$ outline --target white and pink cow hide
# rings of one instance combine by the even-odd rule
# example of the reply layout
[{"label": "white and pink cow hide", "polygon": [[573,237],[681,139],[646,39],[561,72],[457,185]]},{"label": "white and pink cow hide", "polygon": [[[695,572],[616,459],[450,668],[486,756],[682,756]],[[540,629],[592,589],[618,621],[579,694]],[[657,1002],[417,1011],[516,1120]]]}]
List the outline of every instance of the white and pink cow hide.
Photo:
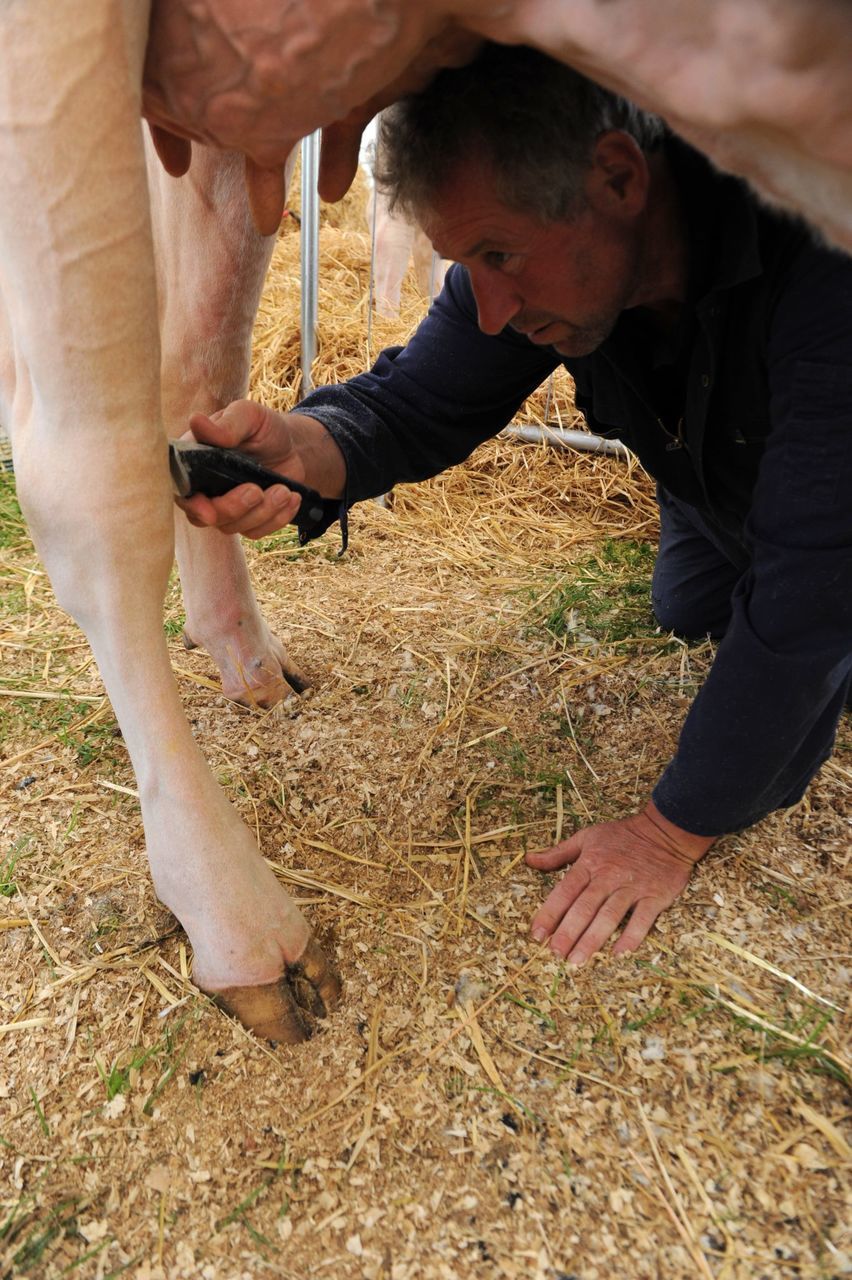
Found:
[{"label": "white and pink cow hide", "polygon": [[[338,996],[338,981],[300,912],[259,853],[257,843],[211,776],[181,708],[165,645],[161,610],[174,549],[174,520],[164,429],[182,433],[191,408],[216,408],[245,393],[251,327],[273,241],[257,235],[247,209],[240,157],[200,149],[189,175],[177,181],[145,165],[139,93],[147,32],[145,6],[96,0],[60,12],[47,0],[12,1],[0,9],[0,301],[0,417],[10,429],[20,501],[61,606],[77,619],[91,644],[136,771],[150,867],[157,895],[183,923],[193,947],[195,982],[262,1035],[289,1041],[301,1040]],[[280,695],[284,676],[297,685],[300,679],[258,612],[238,540],[191,528],[178,512],[178,554],[185,587],[188,633],[215,656],[229,694],[268,703]]]},{"label": "white and pink cow hide", "polygon": [[473,36],[533,45],[659,115],[723,166],[745,175],[765,196],[803,214],[837,244],[852,250],[852,5],[846,0],[606,0],[391,0],[250,0],[156,0],[146,87],[146,110],[153,121],[178,133],[246,151],[260,166],[281,163],[294,139],[315,128],[341,120],[327,135],[320,184],[326,198],[339,198],[356,172],[360,128],[379,108],[420,84],[439,66],[469,58]]},{"label": "white and pink cow hide", "polygon": [[835,243],[852,251],[852,7],[847,0],[659,0],[517,0],[490,16],[480,10],[469,25],[479,33],[505,43],[527,43],[568,64],[599,83],[664,118],[671,127],[725,168],[745,176],[764,197],[804,216]]}]

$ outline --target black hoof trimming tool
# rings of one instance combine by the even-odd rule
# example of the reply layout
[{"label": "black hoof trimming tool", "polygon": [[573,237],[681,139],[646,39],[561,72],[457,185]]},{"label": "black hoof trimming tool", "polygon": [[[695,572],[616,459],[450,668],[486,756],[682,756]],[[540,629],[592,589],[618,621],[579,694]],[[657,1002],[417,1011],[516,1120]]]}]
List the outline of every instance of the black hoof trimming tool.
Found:
[{"label": "black hoof trimming tool", "polygon": [[312,488],[264,467],[242,452],[178,439],[169,443],[169,461],[173,485],[179,497],[186,498],[199,494],[218,498],[240,484],[251,483],[265,490],[276,484],[284,485],[301,496],[301,503],[292,523],[297,527],[300,545],[304,545],[325,531],[335,520],[340,519],[343,544],[341,551],[345,550],[348,539],[345,506],[339,499],[326,499]]}]

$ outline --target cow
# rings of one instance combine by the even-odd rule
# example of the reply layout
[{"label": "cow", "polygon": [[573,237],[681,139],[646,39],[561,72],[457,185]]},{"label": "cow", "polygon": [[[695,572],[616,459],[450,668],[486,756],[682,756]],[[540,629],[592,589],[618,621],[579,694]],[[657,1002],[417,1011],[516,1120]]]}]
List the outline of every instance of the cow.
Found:
[{"label": "cow", "polygon": [[848,83],[852,60],[852,6],[842,0],[672,0],[649,4],[644,0],[520,0],[492,19],[474,20],[475,30],[502,42],[531,44],[643,107],[662,116],[673,129],[709,155],[721,167],[742,175],[769,201],[802,214],[836,244],[852,251],[852,94]]},{"label": "cow", "polygon": [[374,307],[377,315],[383,318],[398,317],[401,304],[401,290],[409,265],[413,260],[414,276],[420,293],[430,300],[441,289],[447,264],[438,258],[423,230],[397,212],[390,209],[387,197],[381,189],[377,189],[374,177],[376,154],[376,127],[379,118],[367,127],[362,139],[359,160],[368,180],[370,191],[366,207],[366,222],[371,235],[371,254]]},{"label": "cow", "polygon": [[396,317],[400,313],[402,284],[411,262],[419,293],[430,300],[441,289],[447,265],[436,256],[428,239],[419,227],[388,207],[388,202],[381,191],[372,189],[367,205],[367,221],[373,232],[373,256],[374,304],[377,315],[386,318]]},{"label": "cow", "polygon": [[[163,423],[182,431],[189,399],[222,404],[243,387],[250,325],[270,248],[253,230],[235,172],[243,169],[238,156],[223,162],[207,156],[183,184],[179,227],[159,187],[148,187],[140,114],[140,92],[148,29],[146,8],[126,0],[93,0],[59,9],[45,0],[9,0],[0,10],[0,320],[0,417],[10,429],[20,502],[61,606],[77,620],[90,641],[137,776],[150,869],[157,895],[182,922],[193,948],[193,979],[262,1036],[292,1042],[302,1039],[338,998],[338,979],[299,910],[261,856],[256,841],[213,779],[181,708],[162,628],[162,603],[173,556],[174,516]],[[194,575],[187,608],[190,634],[217,654],[232,692],[240,692],[242,670],[267,666],[273,691],[283,674],[299,680],[257,612],[234,540],[182,531],[182,566]],[[212,580],[232,608],[229,638],[208,617],[206,598]],[[159,307],[152,230],[152,192],[155,221],[167,232],[159,265],[163,287]],[[248,637],[234,656],[226,651],[240,631]],[[200,236],[214,248],[199,257]],[[234,300],[233,272],[243,281]]]}]

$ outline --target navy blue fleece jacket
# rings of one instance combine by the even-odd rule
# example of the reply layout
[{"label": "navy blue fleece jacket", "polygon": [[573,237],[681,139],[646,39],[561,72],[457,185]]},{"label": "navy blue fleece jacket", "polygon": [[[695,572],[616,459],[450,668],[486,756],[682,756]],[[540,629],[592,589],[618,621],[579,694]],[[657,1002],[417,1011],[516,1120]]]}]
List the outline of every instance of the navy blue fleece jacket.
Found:
[{"label": "navy blue fleece jacket", "polygon": [[407,346],[384,351],[370,371],[340,386],[319,388],[298,406],[326,426],[346,457],[348,504],[434,474],[462,460],[510,421],[527,395],[563,363],[576,381],[577,401],[593,431],[623,441],[666,489],[701,512],[742,574],[733,595],[733,616],[708,675],[685,720],[678,747],[653,794],[662,815],[695,834],[717,835],[751,825],[772,810],[796,802],[831,749],[852,673],[852,260],[817,243],[800,223],[762,207],[739,180],[718,173],[692,149],[673,139],[665,143],[690,231],[689,297],[676,339],[660,339],[640,309],[624,312],[610,338],[590,356],[570,360],[507,329],[495,337],[480,333],[468,273],[458,265],[450,270],[444,289]]}]

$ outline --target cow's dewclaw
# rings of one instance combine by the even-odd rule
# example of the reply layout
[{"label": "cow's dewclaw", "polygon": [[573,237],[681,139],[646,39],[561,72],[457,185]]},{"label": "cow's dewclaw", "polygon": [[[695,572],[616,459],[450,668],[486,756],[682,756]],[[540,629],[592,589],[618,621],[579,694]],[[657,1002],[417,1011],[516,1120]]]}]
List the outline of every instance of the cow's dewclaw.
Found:
[{"label": "cow's dewclaw", "polygon": [[341,985],[338,975],[315,939],[311,937],[300,959],[287,967],[280,978],[270,983],[255,986],[227,988],[213,994],[215,1003],[260,1038],[291,1044],[301,1043],[313,1034],[316,1019],[324,1017],[336,1007],[340,999]]}]

